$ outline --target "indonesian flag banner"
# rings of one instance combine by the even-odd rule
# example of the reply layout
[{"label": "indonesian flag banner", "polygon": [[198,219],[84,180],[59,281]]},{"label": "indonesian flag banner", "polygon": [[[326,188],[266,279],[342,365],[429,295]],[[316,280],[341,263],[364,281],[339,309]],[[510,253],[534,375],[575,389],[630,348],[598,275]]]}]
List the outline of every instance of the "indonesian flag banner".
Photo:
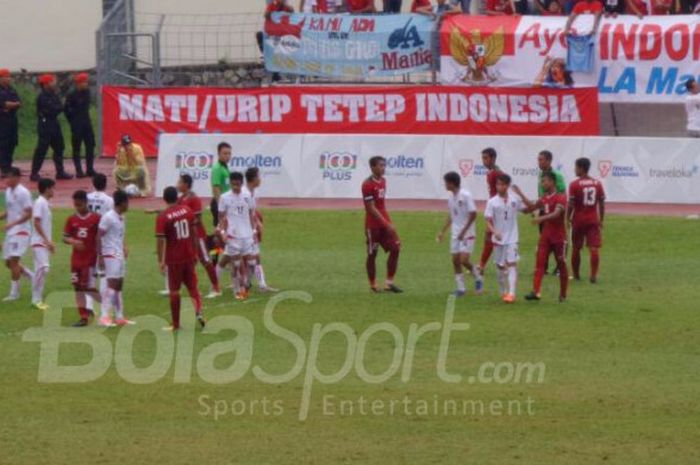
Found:
[{"label": "indonesian flag banner", "polygon": [[382,87],[292,87],[269,89],[191,88],[134,88],[105,86],[103,90],[103,156],[114,156],[121,136],[126,133],[142,145],[147,156],[157,156],[159,136],[164,133],[319,134],[369,134],[484,135],[599,135],[598,94],[596,88],[551,89],[432,86]]},{"label": "indonesian flag banner", "polygon": [[[492,17],[458,15],[447,17],[442,24],[440,33],[441,81],[449,85],[508,87],[520,86],[561,88],[584,87],[598,87],[601,102],[681,102],[686,92],[685,83],[691,76],[697,79],[700,74],[700,16],[647,16],[642,19],[629,15],[603,19],[597,35],[592,38],[593,68],[590,72],[573,71],[565,35],[566,17],[520,16]],[[588,35],[593,29],[593,15],[579,15],[572,26],[578,35]]]}]

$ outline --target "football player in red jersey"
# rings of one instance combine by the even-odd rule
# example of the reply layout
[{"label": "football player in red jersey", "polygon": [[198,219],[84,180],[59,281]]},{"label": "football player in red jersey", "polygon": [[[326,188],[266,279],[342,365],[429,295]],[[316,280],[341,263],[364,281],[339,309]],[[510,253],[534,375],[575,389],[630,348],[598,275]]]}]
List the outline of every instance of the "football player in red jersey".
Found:
[{"label": "football player in red jersey", "polygon": [[97,236],[101,216],[90,211],[88,205],[88,194],[83,190],[78,190],[72,195],[75,213],[68,218],[64,227],[63,238],[64,243],[72,246],[71,265],[71,277],[76,296],[76,302],[80,319],[73,327],[83,327],[88,325],[89,317],[92,316],[92,311],[88,309],[86,296],[90,296],[95,301],[100,301],[100,295],[95,286],[95,282],[97,258]]},{"label": "football player in red jersey", "polygon": [[209,294],[205,298],[210,299],[220,297],[221,293],[215,266],[211,258],[206,244],[207,236],[205,228],[202,221],[202,215],[203,207],[201,199],[192,190],[193,180],[191,176],[187,174],[180,175],[177,185],[177,190],[181,193],[177,204],[187,206],[193,213],[197,222],[196,227],[196,242],[197,246],[196,251],[199,261],[205,269],[211,283],[212,288]]},{"label": "football player in red jersey", "polygon": [[367,244],[367,251],[366,268],[371,289],[374,293],[379,291],[376,284],[376,259],[379,245],[388,253],[386,282],[384,290],[388,292],[401,293],[401,289],[394,284],[394,279],[398,266],[400,247],[400,240],[385,207],[386,183],[384,176],[387,161],[379,155],[371,158],[369,163],[372,175],[362,183],[362,194],[366,212],[365,229]]},{"label": "football player in red jersey", "polygon": [[566,300],[568,284],[568,272],[566,262],[566,240],[567,236],[566,223],[566,211],[567,203],[566,194],[556,192],[556,178],[553,172],[544,172],[542,176],[542,183],[544,190],[544,194],[537,202],[533,202],[526,198],[517,186],[512,189],[523,199],[529,212],[542,210],[542,214],[533,219],[533,224],[542,225],[537,251],[536,267],[534,276],[533,291],[524,298],[528,300],[540,300],[542,280],[545,274],[546,264],[550,253],[554,253],[559,268],[560,288],[559,302],[563,302]]},{"label": "football player in red jersey", "polygon": [[171,186],[164,189],[163,198],[168,207],[160,213],[156,221],[157,253],[160,268],[163,273],[167,272],[169,284],[172,325],[167,330],[177,331],[180,327],[180,288],[184,284],[187,288],[194,305],[197,320],[203,328],[207,324],[202,314],[202,302],[198,287],[197,276],[195,270],[196,255],[195,251],[198,245],[197,222],[195,215],[187,206],[178,205],[178,192],[176,188]]},{"label": "football player in red jersey", "polygon": [[577,179],[570,184],[569,191],[569,202],[568,219],[572,227],[572,239],[573,245],[572,260],[573,277],[579,281],[580,275],[581,250],[586,243],[590,252],[590,283],[596,283],[599,266],[602,229],[605,215],[605,193],[601,182],[589,176],[591,161],[587,158],[578,158],[575,163],[575,168]]},{"label": "football player in red jersey", "polygon": [[[482,164],[487,169],[487,173],[486,177],[489,195],[489,199],[497,195],[496,184],[498,177],[504,174],[496,164],[497,157],[497,153],[495,149],[490,147],[482,150]],[[479,269],[481,275],[483,271],[494,249],[494,245],[492,239],[492,233],[487,229],[485,236],[483,250],[481,255]]]}]

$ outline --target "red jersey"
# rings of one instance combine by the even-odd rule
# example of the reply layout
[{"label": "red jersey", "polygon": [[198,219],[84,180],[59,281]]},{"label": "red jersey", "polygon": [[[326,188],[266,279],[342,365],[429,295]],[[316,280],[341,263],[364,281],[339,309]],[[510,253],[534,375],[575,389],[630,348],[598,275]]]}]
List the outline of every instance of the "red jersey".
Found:
[{"label": "red jersey", "polygon": [[350,13],[362,10],[369,6],[370,6],[373,1],[374,0],[348,0],[348,9]]},{"label": "red jersey", "polygon": [[546,239],[552,242],[565,242],[567,237],[566,228],[566,212],[567,202],[566,195],[561,193],[556,193],[552,194],[545,194],[539,201],[546,216],[556,211],[557,206],[561,206],[562,210],[561,215],[556,218],[545,221],[542,224],[541,239]]},{"label": "red jersey", "polygon": [[82,242],[85,247],[81,250],[73,247],[71,258],[71,266],[74,268],[83,268],[95,266],[97,259],[97,239],[100,220],[100,215],[89,211],[84,217],[76,213],[67,219],[64,229],[64,236]]},{"label": "red jersey", "polygon": [[365,227],[369,229],[379,229],[384,228],[384,224],[370,213],[369,206],[369,202],[373,202],[375,207],[386,221],[390,223],[391,221],[385,206],[386,184],[386,179],[382,178],[378,180],[372,177],[368,177],[362,184],[362,193],[366,211]]},{"label": "red jersey", "polygon": [[195,216],[189,208],[183,205],[176,205],[169,207],[158,216],[156,223],[156,236],[165,238],[166,242],[165,261],[166,265],[171,265],[189,263],[195,261],[197,257],[195,250],[192,234],[196,226]]},{"label": "red jersey", "polygon": [[201,216],[203,209],[202,201],[197,195],[192,192],[189,196],[183,196],[179,197],[178,201],[178,205],[183,205],[188,207],[192,212],[196,218],[200,218],[200,221],[197,222],[195,227],[199,238],[206,238],[206,230],[201,220]]},{"label": "red jersey", "polygon": [[288,5],[284,4],[280,5],[276,4],[273,2],[268,5],[265,11],[265,15],[267,16],[275,12],[284,12],[291,13],[293,12],[293,8]]},{"label": "red jersey", "polygon": [[489,197],[493,197],[497,195],[496,184],[497,178],[504,173],[496,166],[494,168],[488,171],[486,177],[489,194]]},{"label": "red jersey", "polygon": [[411,8],[411,12],[416,12],[418,8],[425,7],[431,7],[431,1],[429,0],[413,0],[413,2]]},{"label": "red jersey", "polygon": [[569,189],[569,193],[570,203],[574,210],[572,223],[575,228],[590,225],[597,225],[600,223],[599,212],[599,203],[605,200],[605,194],[602,184],[598,179],[587,177],[577,179],[570,184]]},{"label": "red jersey", "polygon": [[511,7],[511,2],[508,0],[487,0],[487,10],[492,11],[500,12],[506,15],[512,15],[513,11]]},{"label": "red jersey", "polygon": [[596,1],[589,2],[584,0],[575,4],[572,11],[575,14],[595,14],[602,13],[603,9],[602,3],[596,0]]}]

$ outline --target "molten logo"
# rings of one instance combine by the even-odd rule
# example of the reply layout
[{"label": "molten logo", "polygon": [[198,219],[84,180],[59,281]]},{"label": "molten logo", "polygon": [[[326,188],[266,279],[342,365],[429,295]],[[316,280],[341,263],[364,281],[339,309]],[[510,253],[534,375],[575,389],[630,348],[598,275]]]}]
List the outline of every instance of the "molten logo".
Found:
[{"label": "molten logo", "polygon": [[462,176],[462,177],[466,177],[470,175],[473,171],[474,167],[474,160],[470,159],[463,159],[459,161],[459,169]]},{"label": "molten logo", "polygon": [[601,178],[606,178],[610,173],[612,169],[613,165],[612,161],[608,160],[600,160],[598,163],[598,167],[599,173]]}]

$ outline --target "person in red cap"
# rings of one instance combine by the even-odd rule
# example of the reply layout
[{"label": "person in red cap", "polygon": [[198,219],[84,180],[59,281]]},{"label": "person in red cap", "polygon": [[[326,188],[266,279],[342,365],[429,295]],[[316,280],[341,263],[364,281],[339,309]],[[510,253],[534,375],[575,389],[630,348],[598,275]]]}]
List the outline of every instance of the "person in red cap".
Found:
[{"label": "person in red cap", "polygon": [[[91,100],[91,96],[89,88],[89,77],[87,73],[79,73],[74,76],[75,87],[68,95],[65,102],[65,114],[70,124],[71,132],[71,140],[76,177],[81,178],[87,177],[92,177],[96,174],[94,167],[95,137],[89,112]],[[84,172],[82,167],[80,155],[82,143],[85,145],[85,154],[86,168]]]},{"label": "person in red cap", "polygon": [[38,137],[38,142],[34,153],[30,180],[37,181],[41,178],[40,171],[49,148],[52,147],[57,180],[63,180],[72,179],[72,176],[65,172],[63,164],[63,154],[65,146],[61,128],[58,119],[64,108],[61,100],[57,93],[55,76],[51,74],[45,74],[39,77],[39,83],[41,91],[37,99]]},{"label": "person in red cap", "polygon": [[17,112],[21,105],[21,101],[16,91],[11,85],[11,76],[9,70],[4,68],[0,70],[0,177],[5,178],[12,166],[14,151],[18,143],[18,125]]}]

